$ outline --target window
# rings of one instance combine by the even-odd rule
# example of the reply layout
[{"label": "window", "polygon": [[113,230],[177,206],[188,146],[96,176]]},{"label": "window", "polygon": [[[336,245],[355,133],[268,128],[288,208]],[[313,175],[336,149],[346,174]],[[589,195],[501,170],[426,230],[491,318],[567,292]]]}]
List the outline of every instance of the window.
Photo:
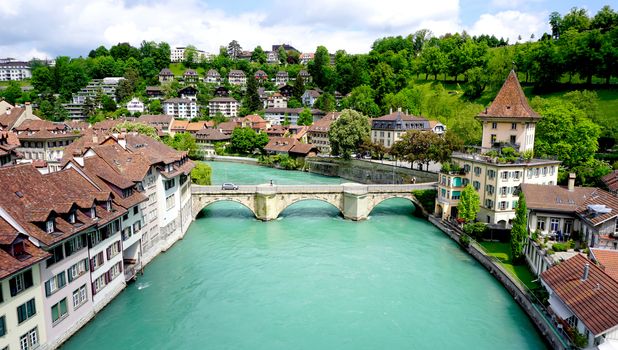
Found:
[{"label": "window", "polygon": [[38,332],[36,326],[35,328],[31,330],[25,334],[20,337],[20,350],[30,350],[36,348],[38,345]]},{"label": "window", "polygon": [[486,185],[486,190],[489,194],[493,194],[494,192],[494,186],[492,185]]},{"label": "window", "polygon": [[497,135],[495,134],[491,134],[491,142],[492,144],[496,143],[497,139]]},{"label": "window", "polygon": [[520,175],[520,171],[514,171],[512,175],[512,177],[516,180],[518,180],[519,179],[521,174]]},{"label": "window", "polygon": [[509,177],[509,172],[507,171],[502,171],[500,174],[501,179],[503,180],[507,180]]},{"label": "window", "polygon": [[548,172],[548,168],[547,167],[543,167],[542,171],[542,175],[545,176],[546,176]]},{"label": "window", "polygon": [[537,217],[537,229],[541,231],[545,231],[546,217]]},{"label": "window", "polygon": [[68,314],[66,297],[65,299],[60,300],[57,304],[53,305],[51,309],[52,317],[52,322],[55,323],[62,319]]},{"label": "window", "polygon": [[510,143],[512,144],[516,144],[516,135],[510,135]]},{"label": "window", "polygon": [[97,278],[93,283],[92,288],[93,295],[97,293],[103,289],[106,285],[108,281],[108,274],[106,273]]},{"label": "window", "polygon": [[84,234],[83,234],[71,239],[64,244],[65,249],[65,253],[67,257],[82,249],[86,247],[87,245],[86,235]]},{"label": "window", "polygon": [[72,210],[69,214],[69,223],[74,224],[76,220],[76,215],[75,210]]},{"label": "window", "polygon": [[507,193],[507,187],[505,186],[502,187],[501,186],[499,191],[500,195],[505,196]]},{"label": "window", "polygon": [[554,174],[554,166],[553,166],[549,168],[549,174],[553,176]]},{"label": "window", "polygon": [[46,222],[46,232],[50,234],[54,232],[54,223],[53,219],[51,219]]},{"label": "window", "polygon": [[[617,218],[615,225],[615,233],[618,233],[618,220]],[[2,300],[1,297],[1,293],[0,296],[0,301]]]},{"label": "window", "polygon": [[485,206],[489,209],[493,209],[494,202],[490,199],[486,199],[485,202]]},{"label": "window", "polygon": [[470,183],[469,179],[465,178],[463,178],[462,181],[462,186],[464,186],[464,187],[468,185]]},{"label": "window", "polygon": [[517,123],[511,123],[511,129],[513,130],[517,130]]},{"label": "window", "polygon": [[495,170],[490,170],[492,169],[488,170],[487,169],[487,174],[490,179],[493,179],[494,178],[496,174]]},{"label": "window", "polygon": [[71,282],[86,273],[89,269],[88,259],[86,258],[71,266],[67,271],[68,278],[69,282]]},{"label": "window", "polygon": [[116,241],[109,246],[106,251],[107,255],[107,259],[109,260],[119,254],[121,249],[120,246],[121,246],[120,241]]},{"label": "window", "polygon": [[25,303],[17,307],[18,323],[21,323],[35,315],[36,313],[35,298],[31,299]]},{"label": "window", "polygon": [[497,129],[497,122],[492,122],[492,129]]},{"label": "window", "polygon": [[94,271],[102,265],[103,265],[104,261],[103,252],[99,252],[99,253],[92,257],[90,261],[91,269],[93,271]]},{"label": "window", "polygon": [[478,181],[473,181],[473,185],[474,189],[478,191],[479,189],[480,191],[480,182]]},{"label": "window", "polygon": [[481,172],[481,168],[479,167],[474,167],[474,172],[476,176],[480,176]]},{"label": "window", "polygon": [[559,222],[560,222],[559,218],[551,218],[550,221],[550,229],[553,233],[554,232],[558,231],[559,226]]},{"label": "window", "polygon": [[87,292],[86,285],[84,284],[73,292],[73,308],[74,310],[78,308],[82,305],[87,301]]},{"label": "window", "polygon": [[504,201],[500,201],[502,202],[499,202],[499,208],[500,210],[504,210],[508,209],[508,202]]},{"label": "window", "polygon": [[1,316],[3,317],[0,317],[0,337],[6,335],[6,320],[5,316]]},{"label": "window", "polygon": [[14,277],[9,280],[10,292],[11,296],[15,296],[21,292],[27,289],[33,285],[32,271],[28,270]]},{"label": "window", "polygon": [[470,171],[470,166],[469,164],[465,164],[463,167],[463,168],[466,173]]},{"label": "window", "polygon": [[47,281],[45,282],[45,286],[46,296],[50,296],[51,295],[66,285],[66,276],[64,271],[54,276]]},{"label": "window", "polygon": [[175,194],[172,194],[166,198],[166,209],[168,210],[172,209],[175,205]]},{"label": "window", "polygon": [[170,179],[172,180],[166,180],[164,183],[164,187],[166,191],[174,187],[175,185],[175,179]]},{"label": "window", "polygon": [[108,272],[109,276],[109,281],[113,280],[115,278],[121,274],[122,270],[122,262],[119,262],[113,266]]},{"label": "window", "polygon": [[137,206],[136,205],[133,209],[133,214],[136,215],[137,215],[139,211],[139,207]]}]

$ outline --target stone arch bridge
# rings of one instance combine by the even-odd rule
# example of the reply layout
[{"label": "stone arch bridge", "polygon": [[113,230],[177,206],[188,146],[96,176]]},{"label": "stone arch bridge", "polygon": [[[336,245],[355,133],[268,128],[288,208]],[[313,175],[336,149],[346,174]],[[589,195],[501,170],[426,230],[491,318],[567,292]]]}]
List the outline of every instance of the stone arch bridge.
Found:
[{"label": "stone arch bridge", "polygon": [[436,183],[409,184],[403,185],[366,185],[350,183],[338,185],[272,185],[268,184],[240,186],[237,190],[224,190],[218,186],[206,186],[192,185],[192,211],[194,219],[202,209],[213,203],[220,201],[232,201],[240,203],[252,211],[256,218],[266,221],[276,219],[282,211],[292,204],[305,200],[320,200],[331,204],[340,210],[344,218],[354,220],[366,220],[373,208],[385,200],[393,198],[405,198],[414,203],[416,207],[423,208],[411,191],[415,190],[436,189]]}]

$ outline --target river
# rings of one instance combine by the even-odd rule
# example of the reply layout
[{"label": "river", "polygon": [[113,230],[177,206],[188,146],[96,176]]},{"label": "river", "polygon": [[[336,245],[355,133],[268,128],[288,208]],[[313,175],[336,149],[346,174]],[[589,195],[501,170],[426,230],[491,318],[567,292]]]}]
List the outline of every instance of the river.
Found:
[{"label": "river", "polygon": [[[63,349],[425,349],[544,349],[545,345],[527,317],[498,282],[440,231],[424,220],[412,216],[413,205],[405,199],[391,199],[380,204],[364,222],[342,220],[336,208],[316,200],[297,203],[285,210],[277,221],[259,222],[239,203],[221,202],[210,205],[191,226],[184,239],[147,266],[145,273],[64,345]],[[214,183],[233,182],[238,184],[275,182],[282,184],[346,182],[339,179],[298,172],[290,172],[241,164],[211,163]]]}]

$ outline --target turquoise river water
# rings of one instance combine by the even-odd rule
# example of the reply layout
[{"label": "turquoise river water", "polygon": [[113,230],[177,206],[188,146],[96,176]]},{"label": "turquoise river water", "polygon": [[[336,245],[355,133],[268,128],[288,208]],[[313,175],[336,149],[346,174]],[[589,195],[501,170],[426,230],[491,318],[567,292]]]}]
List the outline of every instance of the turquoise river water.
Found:
[{"label": "turquoise river water", "polygon": [[[451,240],[425,220],[412,216],[413,205],[405,199],[391,199],[380,204],[364,222],[342,220],[336,208],[318,201],[299,202],[285,210],[277,221],[258,222],[248,209],[237,203],[219,202],[207,207],[200,218],[192,224],[184,239],[152,262],[142,275],[62,347],[65,349],[422,349],[544,349],[545,345],[526,316],[499,283]],[[214,183],[233,182],[238,184],[275,182],[281,184],[346,182],[339,179],[232,163],[212,163]]]}]

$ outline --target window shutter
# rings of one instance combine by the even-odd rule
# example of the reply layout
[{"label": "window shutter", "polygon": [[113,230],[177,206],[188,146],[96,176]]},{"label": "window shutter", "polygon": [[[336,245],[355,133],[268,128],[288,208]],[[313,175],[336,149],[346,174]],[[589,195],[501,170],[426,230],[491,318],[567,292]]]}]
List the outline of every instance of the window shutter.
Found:
[{"label": "window shutter", "polygon": [[94,259],[96,258],[92,258],[91,260],[90,258],[90,269],[93,270],[94,270]]},{"label": "window shutter", "polygon": [[45,288],[46,296],[49,296],[51,293],[50,288],[50,284],[48,280],[46,283],[45,281]]},{"label": "window shutter", "polygon": [[24,283],[24,289],[26,289],[32,286],[33,284],[32,270],[29,270],[23,273]]},{"label": "window shutter", "polygon": [[94,296],[96,293],[96,286],[95,282],[93,282],[91,283],[92,295]]},{"label": "window shutter", "polygon": [[84,270],[89,271],[89,267],[90,267],[88,263],[87,259],[84,259],[85,263],[84,262],[85,268],[86,269]]},{"label": "window shutter", "polygon": [[16,278],[12,278],[9,282],[10,288],[10,292],[11,296],[15,296],[17,293]]},{"label": "window shutter", "polygon": [[72,269],[71,267],[68,271],[67,269],[68,281],[69,283],[73,281],[73,276]]},{"label": "window shutter", "polygon": [[111,257],[111,247],[108,247],[106,250],[107,259],[109,260]]},{"label": "window shutter", "polygon": [[60,289],[66,285],[66,275],[64,271],[59,275],[59,279],[58,284]]}]

